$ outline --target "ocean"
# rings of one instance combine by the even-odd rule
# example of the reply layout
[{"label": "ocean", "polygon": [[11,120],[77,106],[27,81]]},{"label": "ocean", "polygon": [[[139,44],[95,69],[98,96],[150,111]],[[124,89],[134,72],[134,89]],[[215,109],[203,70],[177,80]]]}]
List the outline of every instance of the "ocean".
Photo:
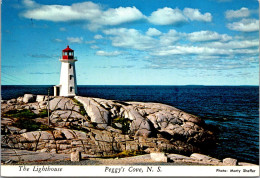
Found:
[{"label": "ocean", "polygon": [[[171,105],[189,113],[202,117],[206,123],[214,126],[218,128],[218,139],[216,147],[214,149],[208,150],[206,154],[221,159],[228,157],[236,158],[241,162],[249,162],[259,164],[259,86],[96,86],[80,85],[78,88],[78,95],[108,99],[127,101],[156,102]],[[53,95],[53,90],[52,86],[44,85],[45,86],[33,85],[28,86],[12,85],[6,85],[1,88],[2,99],[7,99],[16,98],[26,93],[41,94],[48,95],[48,87],[50,90],[50,94]]]}]

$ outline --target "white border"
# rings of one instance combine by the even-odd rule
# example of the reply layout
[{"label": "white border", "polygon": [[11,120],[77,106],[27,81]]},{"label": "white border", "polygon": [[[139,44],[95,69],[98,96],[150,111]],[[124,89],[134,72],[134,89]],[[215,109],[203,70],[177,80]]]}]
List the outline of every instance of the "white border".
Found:
[{"label": "white border", "polygon": [[[243,177],[247,176],[254,177],[259,176],[259,166],[158,166],[153,165],[141,166],[136,165],[130,166],[122,166],[118,165],[110,166],[83,166],[77,165],[73,166],[49,165],[29,165],[31,166],[23,165],[1,165],[1,176],[12,177],[10,176],[21,177],[34,177],[32,176],[41,177],[45,176],[58,177],[78,177],[85,176],[83,177],[104,176],[110,177],[125,176],[147,176],[151,177],[156,176],[162,177],[171,176],[176,176],[180,177],[187,176],[203,176],[210,177],[214,176],[219,177],[225,176],[226,177],[232,176],[238,177],[243,176]],[[39,168],[44,168],[50,169],[44,171],[38,172]],[[59,171],[50,171],[51,169],[61,170]],[[238,172],[232,172],[231,170],[234,170]],[[245,172],[244,170],[248,170],[250,172]],[[223,172],[221,171],[226,170]]]}]

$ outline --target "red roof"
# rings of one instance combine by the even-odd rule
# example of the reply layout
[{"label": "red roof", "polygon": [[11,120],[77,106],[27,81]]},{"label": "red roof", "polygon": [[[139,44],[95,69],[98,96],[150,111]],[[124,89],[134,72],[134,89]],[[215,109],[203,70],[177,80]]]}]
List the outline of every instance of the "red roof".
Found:
[{"label": "red roof", "polygon": [[69,49],[69,45],[66,46],[68,47],[61,51],[75,51],[73,50],[70,48]]}]

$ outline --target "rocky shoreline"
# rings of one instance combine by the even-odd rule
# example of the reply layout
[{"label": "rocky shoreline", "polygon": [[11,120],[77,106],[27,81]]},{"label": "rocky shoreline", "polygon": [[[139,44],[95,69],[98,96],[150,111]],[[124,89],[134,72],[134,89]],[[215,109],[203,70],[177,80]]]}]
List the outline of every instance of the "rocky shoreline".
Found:
[{"label": "rocky shoreline", "polygon": [[[95,159],[92,157],[120,157],[122,152],[127,156],[134,156],[138,154],[166,153],[167,160],[175,163],[180,162],[184,164],[190,163],[212,165],[239,165],[238,161],[230,158],[221,161],[199,153],[210,145],[214,145],[216,139],[215,135],[209,128],[201,118],[187,113],[168,105],[158,103],[128,102],[78,96],[73,98],[59,97],[40,95],[27,94],[16,99],[6,100],[1,100],[1,121],[2,149],[10,150],[1,154],[3,158],[0,163],[7,164],[13,162],[21,162],[21,160],[13,160],[16,154],[8,157],[8,153],[12,150],[20,151],[22,150],[39,154],[54,155],[66,155],[64,159],[76,151],[81,153],[90,159]],[[49,116],[50,120],[48,118],[48,108],[50,108]],[[250,163],[239,163],[245,165]],[[61,157],[56,160],[62,160]]]}]

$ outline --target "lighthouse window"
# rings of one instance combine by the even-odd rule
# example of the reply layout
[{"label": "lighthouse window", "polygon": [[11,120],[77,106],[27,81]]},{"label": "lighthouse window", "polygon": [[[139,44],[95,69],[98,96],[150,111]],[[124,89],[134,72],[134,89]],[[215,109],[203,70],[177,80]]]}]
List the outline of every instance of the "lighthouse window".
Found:
[{"label": "lighthouse window", "polygon": [[69,69],[71,69],[71,64],[69,64]]},{"label": "lighthouse window", "polygon": [[74,87],[70,87],[70,92],[72,92],[73,88]]},{"label": "lighthouse window", "polygon": [[70,75],[70,79],[71,81],[73,76],[71,75]]}]

